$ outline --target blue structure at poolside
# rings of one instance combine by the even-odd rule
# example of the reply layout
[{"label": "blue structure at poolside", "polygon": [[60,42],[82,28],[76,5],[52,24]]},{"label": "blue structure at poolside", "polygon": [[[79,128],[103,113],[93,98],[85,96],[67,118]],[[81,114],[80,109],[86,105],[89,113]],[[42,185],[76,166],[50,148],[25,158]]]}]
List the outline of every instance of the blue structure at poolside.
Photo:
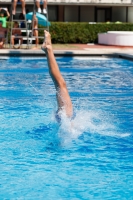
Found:
[{"label": "blue structure at poolside", "polygon": [[[36,16],[38,20],[38,24],[46,27],[46,26],[50,26],[51,25],[47,18],[45,17],[46,16],[39,13],[36,13]],[[34,12],[33,14],[33,12],[29,12],[31,13],[26,14],[26,19],[28,20],[32,20]]]}]

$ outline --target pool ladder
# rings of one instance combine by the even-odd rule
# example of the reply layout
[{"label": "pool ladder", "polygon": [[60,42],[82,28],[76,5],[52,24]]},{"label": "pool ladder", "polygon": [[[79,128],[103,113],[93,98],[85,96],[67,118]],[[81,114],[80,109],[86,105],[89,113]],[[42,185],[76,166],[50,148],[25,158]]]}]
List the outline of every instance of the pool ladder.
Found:
[{"label": "pool ladder", "polygon": [[[11,13],[10,11],[11,15],[10,20],[11,21],[10,42],[10,49],[12,46],[11,42],[13,30],[18,28],[13,28],[13,25],[16,20],[19,24],[23,22],[25,24],[25,28],[21,28],[20,25],[18,29],[22,29],[21,30],[22,33],[26,33],[26,36],[22,36],[24,42],[25,39],[27,42],[27,49],[29,49],[32,45],[33,40],[36,40],[37,36],[36,38],[33,33],[34,29],[34,21],[32,16],[32,21],[27,20],[26,17],[26,13],[24,16],[23,14],[24,18],[25,19],[14,19],[15,15],[12,14],[13,6],[13,1],[15,0],[12,0]],[[47,19],[47,26],[44,28],[39,28],[38,26],[38,32],[39,34],[39,30],[45,30],[49,31],[48,13],[48,9],[46,8],[47,13],[45,15]],[[36,13],[36,0],[33,0],[33,17]],[[43,36],[39,36],[38,34],[38,39],[42,39],[45,37]],[[16,15],[17,14],[23,13],[21,11],[19,12],[16,11]],[[15,36],[15,38],[19,40],[20,36]],[[21,2],[18,2],[17,5],[21,5]],[[17,11],[17,8],[16,9]]]}]

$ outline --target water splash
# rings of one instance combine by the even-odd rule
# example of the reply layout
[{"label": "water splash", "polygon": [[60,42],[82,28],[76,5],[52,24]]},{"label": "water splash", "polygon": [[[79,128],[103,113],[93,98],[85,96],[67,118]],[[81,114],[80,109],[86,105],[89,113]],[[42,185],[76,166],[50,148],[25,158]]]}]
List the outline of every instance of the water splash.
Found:
[{"label": "water splash", "polygon": [[72,142],[70,141],[75,140],[79,137],[86,132],[89,134],[97,134],[112,137],[117,137],[121,138],[122,137],[126,137],[130,136],[130,133],[122,133],[122,131],[120,129],[118,124],[115,124],[115,119],[107,113],[100,111],[90,110],[89,112],[84,110],[80,110],[76,111],[76,116],[74,120],[72,121],[71,121],[64,115],[62,118],[62,122],[60,127],[58,131],[58,135],[60,139],[62,144],[66,144]]}]

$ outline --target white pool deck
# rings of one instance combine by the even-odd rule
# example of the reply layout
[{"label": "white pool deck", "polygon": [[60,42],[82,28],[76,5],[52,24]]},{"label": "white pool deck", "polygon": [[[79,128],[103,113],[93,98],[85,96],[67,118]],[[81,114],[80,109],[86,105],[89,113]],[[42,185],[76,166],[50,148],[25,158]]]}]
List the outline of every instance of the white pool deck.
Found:
[{"label": "white pool deck", "polygon": [[[117,57],[121,57],[126,59],[130,59],[133,60],[133,48],[130,47],[130,48],[110,48],[107,46],[104,47],[106,48],[89,48],[89,44],[88,47],[81,50],[54,50],[55,57],[56,56],[87,56],[89,57],[94,56]],[[41,49],[39,50],[29,50],[23,49],[19,50],[7,49],[0,49],[0,57],[17,56],[21,56],[40,57],[45,56],[45,54]]]}]

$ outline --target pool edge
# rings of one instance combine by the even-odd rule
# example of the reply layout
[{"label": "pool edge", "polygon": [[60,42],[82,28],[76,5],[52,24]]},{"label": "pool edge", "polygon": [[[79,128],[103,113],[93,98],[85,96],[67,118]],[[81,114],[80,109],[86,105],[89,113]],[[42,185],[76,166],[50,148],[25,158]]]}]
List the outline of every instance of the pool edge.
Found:
[{"label": "pool edge", "polygon": [[[95,52],[92,51],[92,52],[84,50],[54,50],[55,57],[56,56],[61,56],[65,57],[70,56],[82,56],[95,57],[114,57],[126,59],[131,60],[133,61],[133,54],[126,52],[128,53],[116,52],[111,52],[106,50],[100,49],[100,53],[99,51]],[[14,57],[23,56],[27,57],[30,56],[41,57],[45,57],[45,53],[41,50],[34,51],[32,50],[2,50],[4,51],[0,52],[0,57]]]}]

